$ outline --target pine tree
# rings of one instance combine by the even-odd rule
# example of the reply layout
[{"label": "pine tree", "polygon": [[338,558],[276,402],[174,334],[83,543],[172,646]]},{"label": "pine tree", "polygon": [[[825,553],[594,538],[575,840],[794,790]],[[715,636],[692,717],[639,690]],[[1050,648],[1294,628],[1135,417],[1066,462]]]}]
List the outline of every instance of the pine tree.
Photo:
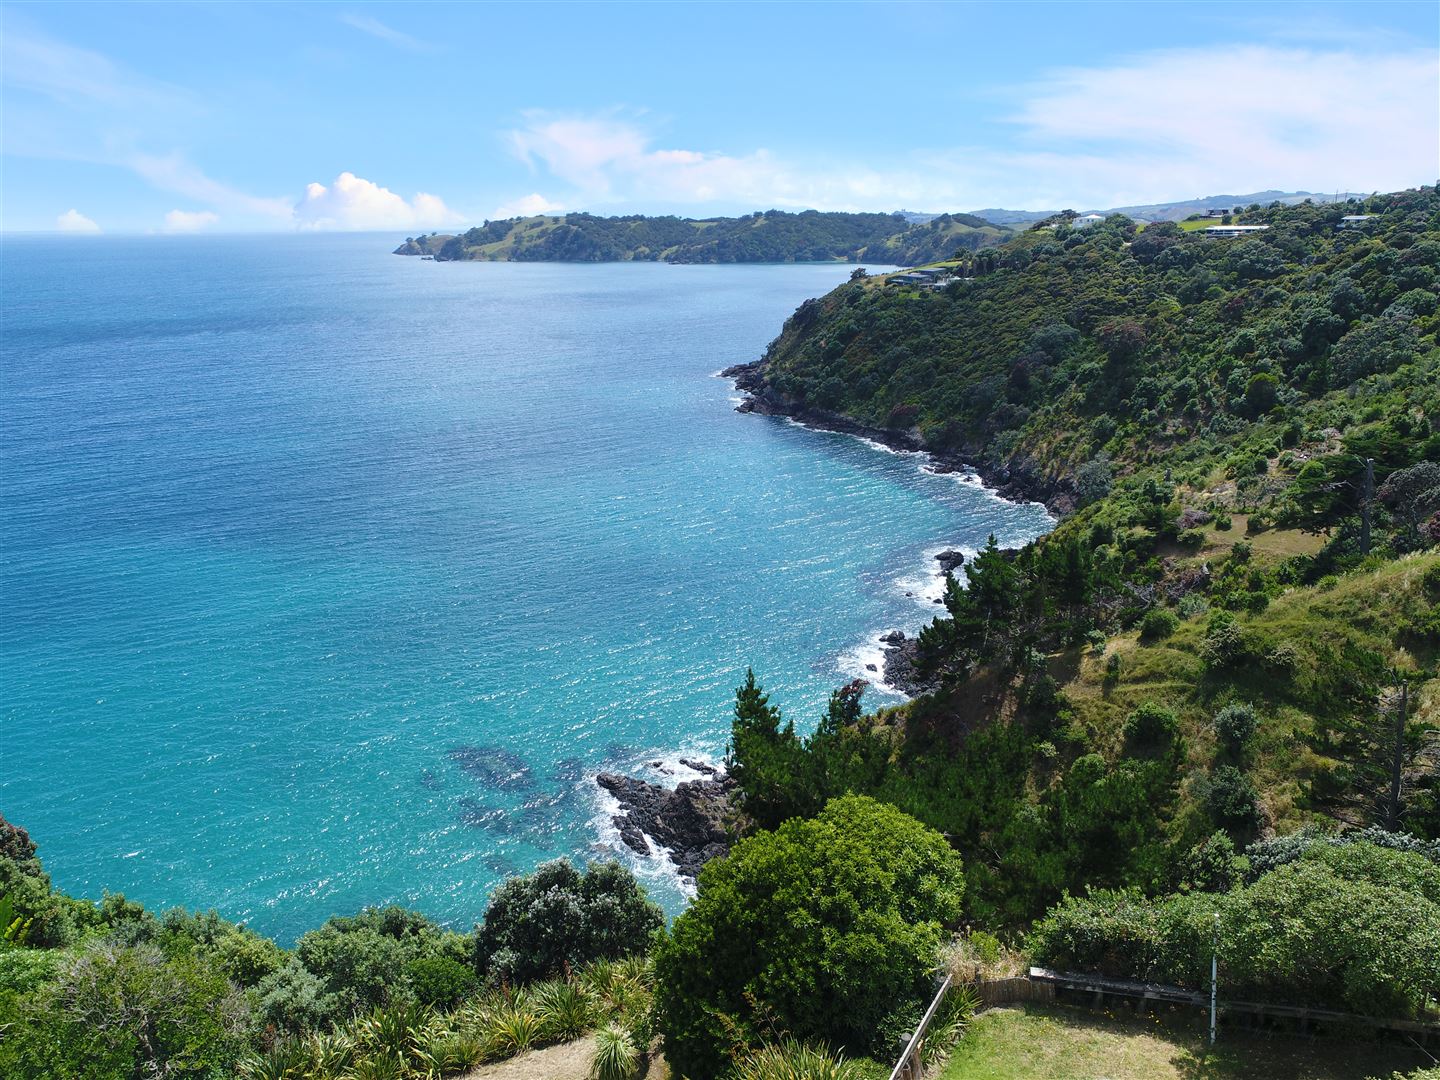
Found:
[{"label": "pine tree", "polygon": [[745,813],[763,828],[773,828],[795,813],[797,805],[798,768],[803,750],[794,732],[793,722],[783,724],[780,709],[770,705],[768,697],[756,680],[752,669],[747,669],[745,682],[737,688],[731,741],[726,760],[727,768],[742,793]]}]

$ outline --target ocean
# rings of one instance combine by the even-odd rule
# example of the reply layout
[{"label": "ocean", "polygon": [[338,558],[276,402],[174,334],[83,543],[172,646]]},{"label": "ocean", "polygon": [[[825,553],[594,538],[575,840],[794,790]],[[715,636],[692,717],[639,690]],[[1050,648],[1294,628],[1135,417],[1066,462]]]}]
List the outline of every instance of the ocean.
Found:
[{"label": "ocean", "polygon": [[[716,371],[757,357],[798,303],[838,285],[852,269],[845,265],[443,264],[389,255],[395,236],[316,235],[275,237],[5,238],[0,253],[0,814],[29,829],[58,888],[96,899],[107,889],[158,907],[214,908],[286,943],[331,915],[395,901],[465,930],[500,880],[552,857],[625,857],[672,914],[686,893],[664,863],[620,851],[593,775],[602,768],[659,778],[648,762],[724,755],[734,689],[749,666],[800,730],[814,725],[832,688],[878,664],[877,634],[933,618],[935,551],[1025,541],[1050,525],[1043,508],[1005,503],[965,476],[927,474],[921,457],[735,410],[736,392]],[[901,700],[879,685],[866,694],[870,706]]]}]

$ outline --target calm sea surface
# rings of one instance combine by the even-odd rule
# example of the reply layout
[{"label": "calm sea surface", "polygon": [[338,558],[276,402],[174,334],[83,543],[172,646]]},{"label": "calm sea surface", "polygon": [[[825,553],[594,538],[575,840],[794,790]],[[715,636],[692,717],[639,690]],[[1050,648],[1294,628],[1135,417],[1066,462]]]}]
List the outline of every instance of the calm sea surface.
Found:
[{"label": "calm sea surface", "polygon": [[[287,941],[332,914],[393,900],[467,928],[497,881],[556,855],[601,855],[614,843],[590,776],[684,753],[722,755],[734,687],[749,664],[801,728],[814,723],[831,688],[875,660],[874,635],[929,618],[930,554],[942,547],[1024,540],[1048,525],[1040,508],[1008,505],[962,479],[924,474],[917,458],[733,410],[733,388],[712,373],[758,355],[796,305],[845,279],[849,266],[438,264],[388,255],[394,237],[5,239],[0,367],[0,813],[30,829],[58,886],[91,898],[115,890],[152,904],[213,908]],[[676,882],[651,864],[642,870],[670,911],[684,903]]]}]

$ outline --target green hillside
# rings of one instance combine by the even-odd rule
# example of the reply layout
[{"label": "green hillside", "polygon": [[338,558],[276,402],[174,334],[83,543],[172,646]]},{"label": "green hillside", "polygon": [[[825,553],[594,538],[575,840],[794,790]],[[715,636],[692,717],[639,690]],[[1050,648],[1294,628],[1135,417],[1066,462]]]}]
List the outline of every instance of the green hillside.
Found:
[{"label": "green hillside", "polygon": [[[1065,516],[1051,534],[1013,554],[992,550],[969,562],[910,656],[890,655],[935,690],[904,707],[861,718],[858,708],[814,735],[737,740],[736,755],[760,824],[817,806],[841,791],[868,791],[946,833],[966,859],[969,912],[983,924],[1023,926],[1064,893],[1095,886],[1174,890],[1218,834],[1235,850],[1272,833],[1376,824],[1434,838],[1440,831],[1440,686],[1434,676],[1440,637],[1440,318],[1440,198],[1428,187],[1342,206],[1274,206],[1242,215],[1265,231],[1224,239],[1115,217],[1086,229],[1040,227],[955,264],[949,284],[920,288],[886,277],[855,280],[798,309],[758,366],[737,372],[755,408],[856,430],[970,464],[1014,494],[1044,499]],[[1373,215],[1345,228],[1343,215]]]},{"label": "green hillside", "polygon": [[662,261],[674,263],[727,263],[832,261],[914,265],[993,245],[1011,236],[1010,230],[968,215],[943,215],[925,223],[911,225],[901,214],[790,212],[771,211],[734,218],[695,219],[635,216],[605,218],[583,213],[510,219],[485,223],[460,235],[408,238],[395,254],[432,255],[438,260],[603,262],[612,261]]}]

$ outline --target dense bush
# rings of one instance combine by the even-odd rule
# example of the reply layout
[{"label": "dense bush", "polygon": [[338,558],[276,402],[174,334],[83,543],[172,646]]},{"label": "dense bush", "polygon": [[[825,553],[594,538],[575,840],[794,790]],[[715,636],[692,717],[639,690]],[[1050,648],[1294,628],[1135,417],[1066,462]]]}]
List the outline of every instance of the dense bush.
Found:
[{"label": "dense bush", "polygon": [[1226,764],[1216,767],[1210,775],[1202,781],[1202,801],[1213,822],[1232,836],[1244,840],[1252,838],[1260,828],[1263,820],[1256,788],[1248,776],[1233,765]]},{"label": "dense bush", "polygon": [[1149,642],[1160,641],[1173,635],[1179,626],[1179,619],[1175,613],[1165,608],[1153,608],[1142,619],[1140,636],[1142,641]]},{"label": "dense bush", "polygon": [[591,864],[583,874],[565,859],[542,864],[533,874],[509,879],[492,896],[476,935],[477,963],[492,982],[522,982],[552,976],[597,959],[615,959],[646,951],[653,934],[664,925],[663,913],[646,896],[630,873],[614,861]]},{"label": "dense bush", "polygon": [[1257,730],[1258,720],[1254,708],[1244,703],[1234,703],[1226,706],[1216,713],[1213,723],[1217,745],[1221,752],[1235,758],[1240,758]]},{"label": "dense bush", "polygon": [[54,976],[25,996],[0,1005],[0,1027],[9,1026],[0,1042],[0,1073],[40,1080],[72,1080],[76,1077],[113,1080],[138,1076],[203,1077],[230,1072],[253,1036],[252,1014],[241,992],[214,965],[193,956],[168,958],[152,945],[132,946],[97,940],[59,959]]},{"label": "dense bush", "polygon": [[668,1060],[685,1075],[700,1080],[716,1077],[747,1047],[758,1045],[773,1024],[797,1037],[860,1053],[877,1046],[887,1052],[933,988],[931,975],[945,927],[958,919],[963,888],[961,862],[940,835],[891,807],[858,795],[833,799],[815,819],[797,819],[739,842],[728,856],[703,868],[696,901],[678,919],[656,952],[657,1006]]},{"label": "dense bush", "polygon": [[1321,1005],[1375,1015],[1411,1016],[1440,988],[1440,868],[1419,855],[1359,842],[1348,845],[1313,844],[1297,859],[1260,875],[1255,882],[1215,897],[1198,893],[1166,900],[1147,900],[1134,893],[1097,893],[1064,901],[1036,926],[1029,941],[1038,961],[1056,967],[1201,987],[1209,964],[1213,912],[1220,915],[1219,944],[1222,996]]},{"label": "dense bush", "polygon": [[[214,913],[173,909],[158,916],[120,894],[108,894],[98,906],[54,893],[24,831],[4,825],[0,878],[0,1076],[44,1080],[135,1080],[139,1077],[210,1080],[237,1074],[247,1078],[450,1076],[534,1045],[576,1038],[600,1023],[619,1023],[639,1048],[651,1042],[651,979],[643,960],[603,961],[574,971],[574,980],[481,993],[475,965],[476,938],[445,930],[418,913],[394,906],[331,919],[288,950]],[[643,950],[661,917],[626,871],[611,863],[586,875],[587,944],[606,949],[638,925],[630,952]],[[539,948],[526,962],[549,964],[566,941],[544,940],[542,920],[540,937],[511,934],[511,948]]]}]

